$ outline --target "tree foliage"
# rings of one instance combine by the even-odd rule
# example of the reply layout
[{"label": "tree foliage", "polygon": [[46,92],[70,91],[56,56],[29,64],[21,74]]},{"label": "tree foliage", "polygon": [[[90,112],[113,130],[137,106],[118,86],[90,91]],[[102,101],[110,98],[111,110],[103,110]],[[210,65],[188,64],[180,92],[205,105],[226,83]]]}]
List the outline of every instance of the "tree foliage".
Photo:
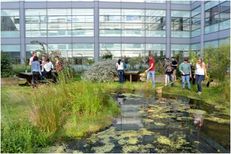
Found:
[{"label": "tree foliage", "polygon": [[230,69],[230,45],[223,45],[218,48],[212,48],[210,47],[205,49],[204,54],[205,52],[204,60],[205,62],[208,66],[208,72],[210,77],[217,79],[224,82],[225,76],[227,73],[228,69]]}]

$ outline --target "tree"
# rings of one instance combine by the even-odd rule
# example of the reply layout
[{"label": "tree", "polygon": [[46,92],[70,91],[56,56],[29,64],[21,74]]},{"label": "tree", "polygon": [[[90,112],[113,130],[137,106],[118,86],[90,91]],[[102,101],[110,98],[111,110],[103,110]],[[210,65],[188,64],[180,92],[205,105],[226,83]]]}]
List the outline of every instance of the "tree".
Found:
[{"label": "tree", "polygon": [[225,80],[225,76],[227,72],[230,67],[230,45],[223,45],[218,48],[212,48],[210,47],[205,49],[205,55],[204,60],[205,62],[208,66],[208,72],[209,76],[220,81],[224,81]]}]

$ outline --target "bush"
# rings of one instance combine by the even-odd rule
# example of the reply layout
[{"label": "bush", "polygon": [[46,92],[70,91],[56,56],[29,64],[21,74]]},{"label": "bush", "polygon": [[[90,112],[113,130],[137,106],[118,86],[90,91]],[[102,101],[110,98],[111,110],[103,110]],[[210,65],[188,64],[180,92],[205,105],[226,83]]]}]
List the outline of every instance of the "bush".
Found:
[{"label": "bush", "polygon": [[104,53],[103,52],[102,59],[107,60],[108,59],[112,59],[113,55],[112,54],[109,50],[105,50],[107,51]]},{"label": "bush", "polygon": [[24,65],[26,64],[22,65],[24,64],[16,64],[18,65],[13,65],[13,72],[14,74],[18,74],[20,72],[25,72],[27,70],[29,73],[31,71],[31,67],[28,65]]},{"label": "bush", "polygon": [[206,64],[208,64],[208,72],[209,76],[220,81],[224,81],[226,75],[228,70],[230,67],[230,52],[229,54],[230,49],[230,45],[223,45],[218,48],[209,48],[205,49],[205,55],[204,59]]},{"label": "bush", "polygon": [[12,123],[8,122],[2,125],[1,132],[1,152],[6,153],[13,153],[32,152],[36,152],[40,149],[39,148],[45,147],[48,144],[46,135],[38,130],[38,129],[32,126],[31,125],[29,122],[25,122],[19,121],[16,123]]},{"label": "bush", "polygon": [[8,77],[13,74],[11,73],[13,72],[12,69],[12,62],[9,55],[7,53],[3,53],[1,50],[1,76],[4,77]]},{"label": "bush", "polygon": [[83,77],[86,80],[93,81],[106,82],[110,81],[114,81],[114,78],[117,77],[116,64],[117,61],[115,60],[106,60],[104,61],[98,62],[93,64],[84,74]]}]

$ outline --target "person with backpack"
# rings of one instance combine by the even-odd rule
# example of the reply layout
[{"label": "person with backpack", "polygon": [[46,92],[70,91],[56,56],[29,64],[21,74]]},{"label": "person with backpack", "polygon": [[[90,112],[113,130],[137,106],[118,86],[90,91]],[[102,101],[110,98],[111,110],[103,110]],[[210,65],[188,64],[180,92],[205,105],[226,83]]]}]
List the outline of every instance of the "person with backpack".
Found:
[{"label": "person with backpack", "polygon": [[184,90],[185,86],[185,82],[187,82],[188,88],[189,89],[191,89],[190,81],[191,73],[191,66],[188,62],[188,58],[186,58],[188,57],[184,58],[184,62],[181,63],[179,67],[179,71],[181,72],[182,78],[182,87]]},{"label": "person with backpack", "polygon": [[172,57],[172,61],[173,75],[173,80],[175,83],[176,79],[176,74],[178,63],[175,57]]},{"label": "person with backpack", "polygon": [[172,65],[169,59],[167,57],[165,64],[165,86],[166,86],[173,82],[172,78],[173,70]]}]

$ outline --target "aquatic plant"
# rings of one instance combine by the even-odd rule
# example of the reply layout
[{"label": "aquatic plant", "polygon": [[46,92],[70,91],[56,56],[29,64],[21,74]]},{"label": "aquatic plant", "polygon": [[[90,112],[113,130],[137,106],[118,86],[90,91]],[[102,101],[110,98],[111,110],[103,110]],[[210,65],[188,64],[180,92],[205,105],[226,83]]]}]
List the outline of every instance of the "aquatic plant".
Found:
[{"label": "aquatic plant", "polygon": [[94,152],[98,153],[102,153],[109,152],[114,148],[114,144],[110,143],[106,143],[105,145],[101,146],[97,146],[92,148],[93,151],[94,149]]}]

